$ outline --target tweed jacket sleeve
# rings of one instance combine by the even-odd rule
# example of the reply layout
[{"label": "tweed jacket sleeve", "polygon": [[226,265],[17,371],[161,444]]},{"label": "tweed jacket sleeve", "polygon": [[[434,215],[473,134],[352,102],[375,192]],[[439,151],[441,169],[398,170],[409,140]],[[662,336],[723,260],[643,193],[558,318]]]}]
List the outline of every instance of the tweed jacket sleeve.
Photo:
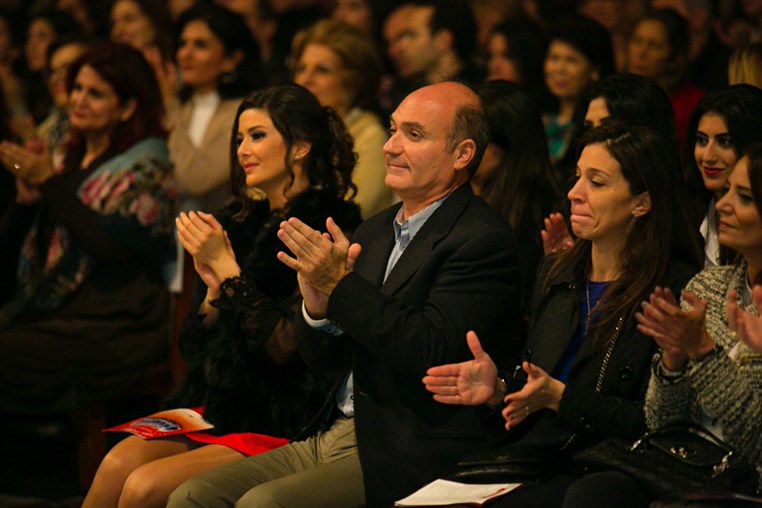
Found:
[{"label": "tweed jacket sleeve", "polygon": [[[729,288],[735,288],[741,295],[745,286],[746,270],[745,264],[707,268],[694,277],[686,288],[707,302],[706,325],[707,331],[718,347],[717,351],[702,361],[690,365],[684,375],[672,381],[661,376],[655,366],[650,379],[645,408],[648,427],[653,429],[678,420],[699,421],[702,404],[707,412],[714,416],[722,429],[724,439],[735,449],[754,462],[762,462],[762,356],[755,353],[744,344],[737,344],[737,338],[731,334],[724,312],[725,296]],[[744,307],[756,314],[753,303]],[[681,300],[681,306],[688,309],[688,304]],[[735,353],[729,354],[735,347]]]}]

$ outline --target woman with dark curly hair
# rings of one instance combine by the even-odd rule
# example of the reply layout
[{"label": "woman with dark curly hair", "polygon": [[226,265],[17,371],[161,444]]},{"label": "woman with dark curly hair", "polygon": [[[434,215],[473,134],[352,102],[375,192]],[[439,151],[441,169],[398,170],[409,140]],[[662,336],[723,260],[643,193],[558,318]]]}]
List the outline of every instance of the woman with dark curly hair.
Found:
[{"label": "woman with dark curly hair", "polygon": [[[301,301],[295,273],[276,259],[276,252],[285,248],[276,235],[280,222],[295,215],[315,228],[324,229],[327,217],[332,217],[344,228],[352,230],[361,222],[358,206],[344,198],[351,188],[351,174],[355,164],[352,142],[336,112],[321,106],[311,93],[298,85],[282,85],[250,94],[238,108],[231,139],[231,180],[235,201],[215,215],[199,212],[181,213],[177,221],[179,240],[193,258],[198,277],[194,311],[186,318],[180,338],[181,351],[190,364],[187,378],[168,404],[172,407],[203,406],[204,417],[216,427],[209,433],[199,432],[148,441],[131,435],[113,448],[101,465],[83,506],[88,507],[164,506],[169,494],[185,480],[223,464],[283,445],[299,433],[321,406],[343,365],[319,374],[309,371],[297,351],[291,323]],[[252,190],[266,199],[251,199]]]}]

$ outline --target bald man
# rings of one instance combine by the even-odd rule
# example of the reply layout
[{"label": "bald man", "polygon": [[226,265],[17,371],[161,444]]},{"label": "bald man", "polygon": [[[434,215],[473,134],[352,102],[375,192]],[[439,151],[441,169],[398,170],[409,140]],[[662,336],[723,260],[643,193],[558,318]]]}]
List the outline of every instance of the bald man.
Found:
[{"label": "bald man", "polygon": [[183,484],[171,497],[168,506],[305,507],[389,506],[431,480],[452,473],[460,457],[497,442],[503,434],[499,425],[483,424],[487,408],[437,404],[420,382],[429,367],[471,358],[465,338],[467,330],[475,329],[492,358],[501,364],[516,355],[521,342],[513,330],[520,330],[517,248],[513,234],[498,214],[472,193],[468,183],[479,164],[489,137],[485,117],[477,95],[461,84],[446,82],[422,88],[408,95],[390,117],[391,136],[384,148],[388,185],[402,201],[360,225],[350,242],[329,218],[327,238],[296,219],[284,222],[278,235],[292,253],[280,252],[279,259],[298,272],[304,305],[294,325],[301,355],[317,369],[348,351],[352,353],[348,373],[327,404],[306,439],[220,468]]}]

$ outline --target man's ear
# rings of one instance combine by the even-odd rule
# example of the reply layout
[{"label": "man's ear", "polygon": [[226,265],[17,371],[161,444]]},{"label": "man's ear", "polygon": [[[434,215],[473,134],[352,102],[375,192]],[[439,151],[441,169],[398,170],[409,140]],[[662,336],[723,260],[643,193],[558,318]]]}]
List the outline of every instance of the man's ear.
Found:
[{"label": "man's ear", "polygon": [[135,111],[137,106],[137,101],[133,98],[129,98],[122,107],[119,115],[119,119],[121,122],[125,122],[131,118]]},{"label": "man's ear", "polygon": [[649,192],[644,192],[637,196],[636,199],[635,204],[632,210],[632,215],[635,217],[639,217],[645,215],[650,212],[651,208],[651,201]]},{"label": "man's ear", "polygon": [[476,143],[470,138],[462,141],[457,145],[453,153],[454,158],[453,162],[454,166],[453,166],[456,171],[466,168],[476,155]]}]

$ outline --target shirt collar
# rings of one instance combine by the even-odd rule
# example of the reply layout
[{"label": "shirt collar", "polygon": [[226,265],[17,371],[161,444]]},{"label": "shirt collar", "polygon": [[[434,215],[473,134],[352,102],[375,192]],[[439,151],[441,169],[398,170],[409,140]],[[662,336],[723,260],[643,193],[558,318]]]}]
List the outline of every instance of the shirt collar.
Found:
[{"label": "shirt collar", "polygon": [[425,223],[441,205],[449,195],[448,194],[408,218],[403,220],[403,207],[400,207],[393,223],[395,234],[395,238],[403,250],[407,245],[415,236]]}]

